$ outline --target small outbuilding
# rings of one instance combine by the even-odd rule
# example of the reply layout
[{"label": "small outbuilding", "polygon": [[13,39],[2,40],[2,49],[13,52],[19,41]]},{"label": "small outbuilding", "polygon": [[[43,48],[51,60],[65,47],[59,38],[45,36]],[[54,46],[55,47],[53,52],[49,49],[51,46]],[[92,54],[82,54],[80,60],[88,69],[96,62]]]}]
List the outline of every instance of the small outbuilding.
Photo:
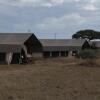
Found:
[{"label": "small outbuilding", "polygon": [[66,57],[70,54],[74,55],[78,53],[79,53],[79,51],[86,48],[90,48],[90,46],[87,40],[83,39],[40,39],[40,41],[43,47],[43,56],[46,57]]},{"label": "small outbuilding", "polygon": [[100,50],[100,39],[93,39],[95,40],[90,40],[90,44],[92,48]]}]

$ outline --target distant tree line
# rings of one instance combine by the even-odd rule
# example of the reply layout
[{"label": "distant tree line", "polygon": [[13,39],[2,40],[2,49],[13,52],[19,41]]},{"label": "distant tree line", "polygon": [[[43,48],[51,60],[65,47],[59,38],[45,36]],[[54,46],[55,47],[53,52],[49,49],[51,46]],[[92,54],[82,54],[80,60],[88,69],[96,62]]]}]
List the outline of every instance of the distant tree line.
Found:
[{"label": "distant tree line", "polygon": [[82,38],[88,38],[89,40],[96,39],[100,39],[100,32],[93,30],[88,29],[86,30],[81,30],[72,35],[72,38],[77,38],[75,39]]}]

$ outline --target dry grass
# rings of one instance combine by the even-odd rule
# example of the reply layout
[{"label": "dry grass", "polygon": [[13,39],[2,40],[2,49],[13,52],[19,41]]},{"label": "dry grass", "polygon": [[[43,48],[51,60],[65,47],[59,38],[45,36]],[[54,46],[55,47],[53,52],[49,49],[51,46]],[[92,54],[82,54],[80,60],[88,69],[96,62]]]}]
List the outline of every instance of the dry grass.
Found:
[{"label": "dry grass", "polygon": [[77,63],[81,66],[90,67],[100,67],[100,62],[99,64],[100,60],[98,59],[88,59],[84,60],[81,60]]},{"label": "dry grass", "polygon": [[[51,59],[39,60],[35,61],[35,64],[27,65],[13,65],[9,66],[5,65],[0,65],[0,100],[99,100],[100,98],[100,68],[98,67],[88,67],[84,65],[79,65],[80,62],[82,62],[82,60],[80,60],[72,58],[59,58],[57,59]],[[99,63],[100,60],[98,58],[97,62]],[[92,66],[93,62],[91,65]]]}]

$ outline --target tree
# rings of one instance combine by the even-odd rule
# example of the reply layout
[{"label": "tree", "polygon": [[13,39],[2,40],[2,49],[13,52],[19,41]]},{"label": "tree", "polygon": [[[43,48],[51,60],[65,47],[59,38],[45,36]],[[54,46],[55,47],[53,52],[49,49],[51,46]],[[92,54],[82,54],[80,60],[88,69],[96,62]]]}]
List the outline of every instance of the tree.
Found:
[{"label": "tree", "polygon": [[89,40],[94,39],[100,39],[100,32],[92,30],[86,29],[88,30],[81,30],[72,35],[72,38],[77,38],[75,39],[82,38],[88,38]]}]

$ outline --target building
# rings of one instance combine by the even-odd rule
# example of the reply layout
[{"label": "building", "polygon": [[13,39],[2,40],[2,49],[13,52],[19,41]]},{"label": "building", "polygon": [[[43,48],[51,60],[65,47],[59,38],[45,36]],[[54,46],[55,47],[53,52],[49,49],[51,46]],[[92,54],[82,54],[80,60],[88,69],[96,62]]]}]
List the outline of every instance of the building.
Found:
[{"label": "building", "polygon": [[90,44],[92,48],[99,49],[100,49],[100,39],[92,39],[94,40],[90,40]]},{"label": "building", "polygon": [[42,50],[42,46],[41,44],[33,33],[0,33],[0,63],[9,63],[7,64],[14,63],[12,64],[19,63],[23,63],[27,62],[27,58],[32,57],[32,56],[34,53],[37,54]]},{"label": "building", "polygon": [[27,63],[29,58],[34,58],[39,57],[37,58],[44,57],[66,57],[70,55],[74,55],[78,54],[80,50],[87,48],[91,47],[90,46],[87,40],[83,39],[37,39],[37,37],[32,33],[0,33],[0,63],[14,64],[19,63]]},{"label": "building", "polygon": [[70,54],[75,55],[79,53],[79,51],[86,48],[90,48],[90,46],[87,40],[83,39],[40,39],[40,41],[42,45],[43,49],[42,47],[43,52],[42,50],[43,53],[43,57],[65,57],[69,55]]}]

